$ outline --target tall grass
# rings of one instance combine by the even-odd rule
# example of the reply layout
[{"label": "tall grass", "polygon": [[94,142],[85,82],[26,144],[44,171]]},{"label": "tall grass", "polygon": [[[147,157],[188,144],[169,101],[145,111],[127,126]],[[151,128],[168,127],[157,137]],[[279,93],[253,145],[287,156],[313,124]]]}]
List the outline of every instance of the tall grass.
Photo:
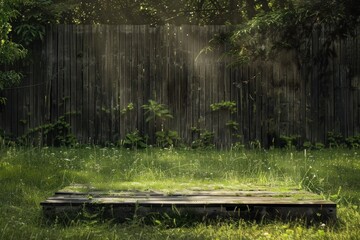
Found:
[{"label": "tall grass", "polygon": [[[224,151],[160,149],[148,149],[140,151],[132,151],[115,148],[106,148],[89,147],[85,148],[0,148],[0,239],[173,239],[337,239],[357,239],[360,234],[360,212],[358,208],[360,204],[360,156],[357,150],[334,149],[310,152],[283,150]],[[304,188],[321,194],[325,197],[339,203],[338,213],[339,219],[337,226],[328,226],[321,224],[306,226],[301,221],[289,223],[277,222],[262,224],[240,221],[217,221],[209,223],[192,223],[176,222],[176,219],[159,219],[155,225],[145,225],[136,219],[122,224],[107,222],[101,222],[95,218],[90,218],[86,221],[78,220],[65,225],[55,222],[48,223],[43,217],[39,203],[61,188],[68,186],[73,183],[90,184],[95,187],[105,190],[134,189],[159,189],[168,192],[185,189],[246,189],[259,188],[285,191],[290,188]]]}]

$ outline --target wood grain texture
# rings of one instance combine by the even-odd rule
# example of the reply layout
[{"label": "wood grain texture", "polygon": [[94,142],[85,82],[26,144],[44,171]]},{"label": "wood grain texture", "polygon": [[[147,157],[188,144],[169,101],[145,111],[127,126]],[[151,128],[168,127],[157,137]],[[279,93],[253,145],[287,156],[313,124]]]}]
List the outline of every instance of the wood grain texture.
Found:
[{"label": "wood grain texture", "polygon": [[[90,188],[78,186],[72,190],[65,189],[55,193],[55,195],[42,202],[41,202],[45,215],[55,218],[63,214],[67,217],[84,209],[92,211],[100,208],[102,212],[111,211],[111,218],[121,218],[130,213],[126,218],[131,218],[135,212],[146,217],[149,213],[154,214],[160,214],[170,212],[175,210],[177,214],[183,213],[185,209],[193,214],[199,214],[203,216],[224,217],[244,217],[257,218],[263,220],[266,218],[282,218],[287,220],[295,218],[301,218],[311,220],[319,220],[324,221],[336,219],[336,204],[330,201],[323,200],[321,196],[306,191],[294,189],[290,191],[281,192],[261,190],[233,191],[228,190],[200,191],[185,190],[178,192],[167,193],[159,191],[116,191],[106,192],[93,189],[89,191],[82,191]],[[79,192],[74,189],[83,190]]]},{"label": "wood grain texture", "polygon": [[[237,133],[245,144],[257,140],[263,145],[269,145],[268,133],[289,136],[300,136],[305,140],[316,142],[326,142],[326,134],[331,131],[337,132],[347,137],[360,134],[360,97],[359,36],[336,43],[334,47],[338,57],[332,57],[324,75],[320,75],[318,66],[311,69],[298,69],[292,52],[283,53],[279,59],[266,63],[257,63],[247,66],[227,66],[230,60],[223,56],[226,46],[221,46],[211,52],[200,53],[208,44],[215,34],[230,30],[225,26],[135,26],[121,25],[117,26],[103,25],[57,25],[48,27],[44,44],[36,46],[33,62],[22,67],[26,73],[22,85],[4,90],[3,94],[8,98],[8,104],[1,107],[0,128],[18,137],[35,127],[58,120],[60,116],[69,115],[65,118],[71,125],[72,131],[81,143],[113,143],[124,138],[126,134],[137,129],[143,134],[148,134],[153,140],[156,130],[151,123],[146,123],[142,105],[151,99],[167,105],[174,118],[166,121],[165,126],[169,129],[177,131],[184,142],[190,143],[199,136],[191,131],[192,127],[214,132],[216,146],[227,147],[240,139],[233,136],[234,131],[230,131],[225,124],[231,119],[240,125]],[[211,112],[210,104],[222,101],[236,101],[238,113],[230,114],[226,112]],[[315,55],[323,41],[323,33],[313,33],[311,50]],[[133,102],[135,109],[124,114],[119,112]]]}]

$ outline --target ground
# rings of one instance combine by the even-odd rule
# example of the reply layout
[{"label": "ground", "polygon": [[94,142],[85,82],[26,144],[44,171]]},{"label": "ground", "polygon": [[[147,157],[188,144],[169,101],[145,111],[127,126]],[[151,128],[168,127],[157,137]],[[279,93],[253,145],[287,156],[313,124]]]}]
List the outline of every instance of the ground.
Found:
[{"label": "ground", "polygon": [[[360,157],[357,150],[341,149],[330,149],[318,151],[274,150],[236,150],[230,151],[171,149],[149,149],[137,151],[115,148],[84,147],[78,148],[12,148],[6,147],[0,149],[0,179],[1,183],[0,196],[0,239],[182,239],[357,239],[360,234],[360,187],[358,183],[360,179]],[[140,217],[124,223],[99,220],[94,216],[90,216],[65,223],[57,221],[48,221],[43,217],[40,203],[56,191],[73,183],[88,184],[104,189],[137,189],[141,190],[154,189],[169,191],[191,188],[212,189],[229,189],[250,188],[255,185],[270,188],[284,189],[294,186],[316,192],[326,199],[330,199],[338,203],[338,222],[334,225],[315,223],[307,225],[302,221],[283,222],[277,221],[266,222],[238,221],[227,220],[202,222],[163,217],[156,219],[150,224],[145,224]]]}]

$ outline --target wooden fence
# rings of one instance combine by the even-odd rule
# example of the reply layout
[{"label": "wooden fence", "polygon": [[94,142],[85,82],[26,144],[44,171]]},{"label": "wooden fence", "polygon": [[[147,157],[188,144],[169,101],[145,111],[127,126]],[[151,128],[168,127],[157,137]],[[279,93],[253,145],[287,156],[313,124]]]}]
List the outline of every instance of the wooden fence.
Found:
[{"label": "wooden fence", "polygon": [[[137,129],[142,133],[154,135],[154,125],[145,121],[144,110],[140,107],[152,99],[167,105],[174,118],[165,122],[166,129],[176,130],[185,142],[190,143],[198,136],[194,128],[206,130],[214,133],[216,145],[227,145],[231,142],[240,141],[247,143],[257,140],[266,145],[270,142],[268,135],[273,133],[286,136],[298,136],[314,142],[325,142],[327,132],[332,131],[340,133],[345,136],[360,134],[360,46],[359,37],[342,41],[336,44],[337,58],[330,59],[330,63],[325,75],[321,77],[315,66],[309,75],[304,75],[292,60],[291,53],[286,53],[277,61],[265,64],[254,64],[250,66],[228,67],[227,61],[221,58],[225,47],[206,54],[199,54],[214,34],[228,31],[226,26],[121,26],[99,25],[90,26],[68,25],[49,26],[43,45],[38,45],[31,62],[25,67],[25,78],[21,85],[4,91],[9,103],[0,107],[0,126],[6,133],[20,136],[33,128],[49,123],[54,122],[62,116],[71,124],[72,131],[81,143],[98,143],[113,142],[124,138],[126,134]],[[233,114],[225,110],[213,112],[210,108],[210,104],[224,101],[236,101],[237,112]],[[314,33],[312,46],[314,52],[323,39]],[[239,124],[238,130],[231,129],[227,124],[231,120]],[[121,111],[131,103],[134,105],[134,109],[125,113]]]}]

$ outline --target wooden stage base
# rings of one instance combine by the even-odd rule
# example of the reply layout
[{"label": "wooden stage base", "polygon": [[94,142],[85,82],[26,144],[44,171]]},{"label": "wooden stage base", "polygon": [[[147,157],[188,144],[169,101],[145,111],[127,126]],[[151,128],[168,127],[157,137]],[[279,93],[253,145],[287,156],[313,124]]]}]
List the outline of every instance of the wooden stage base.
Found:
[{"label": "wooden stage base", "polygon": [[288,191],[280,192],[261,190],[232,191],[224,190],[204,191],[192,190],[169,193],[157,191],[100,191],[80,185],[75,185],[77,186],[56,192],[54,196],[50,197],[45,201],[41,202],[44,212],[47,217],[54,217],[65,216],[69,218],[75,217],[85,212],[92,214],[99,214],[99,216],[121,220],[132,219],[135,215],[145,217],[164,214],[205,218],[228,218],[237,219],[239,218],[260,220],[265,219],[280,219],[285,220],[304,219],[312,221],[331,221],[336,219],[336,205],[334,202],[323,200],[321,196],[303,190],[295,189]]}]

